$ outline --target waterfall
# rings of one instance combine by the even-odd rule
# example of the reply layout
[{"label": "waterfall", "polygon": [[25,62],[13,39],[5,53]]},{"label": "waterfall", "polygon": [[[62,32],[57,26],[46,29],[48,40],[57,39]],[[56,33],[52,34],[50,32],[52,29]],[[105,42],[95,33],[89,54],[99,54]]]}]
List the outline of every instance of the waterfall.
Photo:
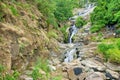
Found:
[{"label": "waterfall", "polygon": [[67,62],[65,63],[70,62],[73,60],[74,54],[75,52],[76,54],[76,49],[74,48],[75,49],[71,49],[71,50],[66,52],[64,62]]},{"label": "waterfall", "polygon": [[70,27],[69,30],[69,38],[68,42],[71,43],[72,43],[72,39],[75,34],[77,33],[77,29],[75,25],[74,25]]}]

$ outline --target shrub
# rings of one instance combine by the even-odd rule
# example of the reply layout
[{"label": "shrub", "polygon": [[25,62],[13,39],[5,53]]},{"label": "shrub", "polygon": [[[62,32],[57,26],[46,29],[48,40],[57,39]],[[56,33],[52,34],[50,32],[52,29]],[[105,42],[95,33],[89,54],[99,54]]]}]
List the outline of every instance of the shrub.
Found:
[{"label": "shrub", "polygon": [[53,80],[62,80],[62,76],[57,76],[52,79]]},{"label": "shrub", "polygon": [[[5,71],[5,67],[4,66],[0,64],[0,80],[18,80],[18,78],[20,74],[19,72],[15,70],[13,74],[6,73],[2,73]],[[4,75],[4,76],[3,77],[3,75]]]},{"label": "shrub", "polygon": [[49,38],[53,38],[57,39],[58,37],[58,36],[54,31],[50,31],[49,30],[48,35]]},{"label": "shrub", "polygon": [[[101,0],[98,0],[97,3],[97,8],[96,6],[93,12],[90,17],[91,22],[93,26],[97,24],[96,23],[98,24],[98,22],[101,27],[101,23],[105,25],[106,26],[107,25],[111,25],[111,26],[117,23],[118,25],[120,21],[120,14],[119,7],[120,9],[119,1],[117,0],[103,0],[105,1]],[[99,31],[102,29],[96,29],[96,27],[93,31],[93,32],[95,31]],[[102,26],[101,28],[103,28]]]},{"label": "shrub", "polygon": [[14,6],[10,6],[10,9],[13,15],[18,16],[18,12],[16,8]]},{"label": "shrub", "polygon": [[108,61],[116,63],[120,63],[120,38],[111,38],[113,39],[108,39],[103,42],[108,42],[112,44],[107,44],[103,43],[98,45],[98,51],[103,54],[104,57],[106,61]]},{"label": "shrub", "polygon": [[72,0],[56,0],[56,9],[54,13],[55,16],[58,21],[61,22],[68,20],[72,15],[73,17],[72,11],[74,6],[74,2],[73,4]]},{"label": "shrub", "polygon": [[63,34],[63,39],[66,44],[68,41],[68,35],[67,31],[66,31],[69,26],[65,25],[63,26],[65,27],[60,28],[60,30]]},{"label": "shrub", "polygon": [[20,73],[18,71],[14,71],[14,73],[12,74],[6,74],[4,78],[2,79],[5,80],[18,80]]},{"label": "shrub", "polygon": [[95,25],[91,27],[90,30],[93,34],[94,33],[100,31],[101,28],[100,25]]},{"label": "shrub", "polygon": [[109,61],[112,62],[116,63],[120,63],[120,50],[117,48],[113,49],[109,49],[107,52],[108,55],[109,53]]},{"label": "shrub", "polygon": [[119,50],[120,50],[120,40],[119,38],[116,42],[116,44]]},{"label": "shrub", "polygon": [[78,17],[76,20],[76,26],[79,28],[86,24],[86,22],[82,17]]},{"label": "shrub", "polygon": [[107,62],[110,57],[110,53],[107,52],[108,50],[116,48],[115,47],[115,45],[111,44],[107,44],[101,43],[103,44],[99,44],[98,47],[98,51],[102,53],[105,58],[105,59]]},{"label": "shrub", "polygon": [[[48,66],[47,60],[46,59],[42,60],[44,59],[38,59],[36,63],[33,71],[31,75],[32,76],[34,80],[42,79],[43,80],[49,80],[45,78],[49,78],[50,73],[49,75],[50,70]],[[46,75],[44,76],[38,71],[41,69],[46,72]]]}]

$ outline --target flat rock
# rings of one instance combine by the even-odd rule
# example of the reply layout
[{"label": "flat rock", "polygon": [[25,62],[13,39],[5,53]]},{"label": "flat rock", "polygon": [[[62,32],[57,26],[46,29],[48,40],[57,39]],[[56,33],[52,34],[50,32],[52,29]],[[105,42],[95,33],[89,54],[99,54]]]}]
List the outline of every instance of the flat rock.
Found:
[{"label": "flat rock", "polygon": [[105,63],[105,64],[107,67],[108,68],[111,70],[116,71],[120,71],[120,65],[116,65],[108,62],[109,63]]},{"label": "flat rock", "polygon": [[86,78],[85,80],[105,80],[105,77],[103,73],[98,72],[94,72],[90,74],[89,74]]},{"label": "flat rock", "polygon": [[88,59],[81,61],[81,64],[87,67],[91,68],[95,68],[100,71],[105,71],[106,67],[101,63],[100,62],[93,59]]}]

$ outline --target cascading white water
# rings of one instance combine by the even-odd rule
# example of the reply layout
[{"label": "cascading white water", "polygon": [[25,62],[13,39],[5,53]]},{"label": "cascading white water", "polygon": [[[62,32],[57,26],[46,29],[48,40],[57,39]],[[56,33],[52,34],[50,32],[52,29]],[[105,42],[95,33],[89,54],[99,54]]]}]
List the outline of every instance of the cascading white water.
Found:
[{"label": "cascading white water", "polygon": [[76,49],[74,48],[75,49],[71,49],[71,50],[66,52],[64,62],[67,62],[65,63],[70,62],[74,59],[73,58],[74,54],[76,53]]},{"label": "cascading white water", "polygon": [[75,25],[74,25],[70,27],[72,30],[73,31],[69,31],[69,41],[67,42],[72,43],[72,37],[77,33],[77,29]]}]

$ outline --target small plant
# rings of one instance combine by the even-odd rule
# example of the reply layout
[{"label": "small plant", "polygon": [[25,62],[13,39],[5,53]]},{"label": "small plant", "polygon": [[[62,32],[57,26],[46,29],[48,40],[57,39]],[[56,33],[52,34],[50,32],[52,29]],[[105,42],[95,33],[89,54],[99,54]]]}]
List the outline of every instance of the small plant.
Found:
[{"label": "small plant", "polygon": [[2,79],[5,80],[18,80],[20,73],[18,71],[14,71],[14,73],[12,74],[6,74],[4,78]]},{"label": "small plant", "polygon": [[53,38],[57,39],[58,37],[58,36],[54,31],[50,31],[49,30],[48,35],[49,38]]},{"label": "small plant", "polygon": [[68,41],[68,37],[67,28],[70,26],[65,25],[64,27],[60,28],[60,30],[63,34],[64,37],[62,38],[64,38],[64,42],[67,43]]},{"label": "small plant", "polygon": [[119,29],[115,31],[115,37],[120,37],[120,29]]},{"label": "small plant", "polygon": [[76,20],[76,25],[79,29],[80,28],[84,25],[86,24],[86,22],[82,17],[78,17]]},{"label": "small plant", "polygon": [[117,39],[116,44],[119,50],[120,50],[120,39]]},{"label": "small plant", "polygon": [[1,73],[5,70],[4,66],[0,64],[0,73]]},{"label": "small plant", "polygon": [[[0,65],[0,80],[18,80],[18,77],[19,77],[20,73],[18,71],[15,70],[13,74],[9,74],[9,73],[4,73],[5,70],[5,67],[1,65]],[[4,75],[3,75],[4,74]]]},{"label": "small plant", "polygon": [[60,75],[61,76],[57,76],[52,79],[53,80],[62,80],[62,76]]},{"label": "small plant", "polygon": [[101,27],[98,25],[93,25],[90,29],[91,32],[94,33],[100,31]]},{"label": "small plant", "polygon": [[[42,79],[45,80],[47,78],[48,80],[50,73],[49,75],[50,71],[48,65],[47,60],[38,59],[38,61],[37,61],[31,76],[32,76],[34,80]],[[44,71],[45,71],[46,75],[42,75],[39,71],[40,69]]]},{"label": "small plant", "polygon": [[31,76],[32,76],[34,80],[36,80],[40,78],[41,77],[43,76],[39,73],[39,68],[37,67],[35,67],[33,71]]},{"label": "small plant", "polygon": [[107,44],[101,43],[103,44],[99,44],[98,47],[98,51],[102,53],[106,60],[107,62],[108,60],[110,56],[110,55],[107,51],[110,49],[114,49],[115,47],[115,45],[111,44]]},{"label": "small plant", "polygon": [[18,16],[18,11],[14,6],[10,6],[10,9],[13,15]]}]

